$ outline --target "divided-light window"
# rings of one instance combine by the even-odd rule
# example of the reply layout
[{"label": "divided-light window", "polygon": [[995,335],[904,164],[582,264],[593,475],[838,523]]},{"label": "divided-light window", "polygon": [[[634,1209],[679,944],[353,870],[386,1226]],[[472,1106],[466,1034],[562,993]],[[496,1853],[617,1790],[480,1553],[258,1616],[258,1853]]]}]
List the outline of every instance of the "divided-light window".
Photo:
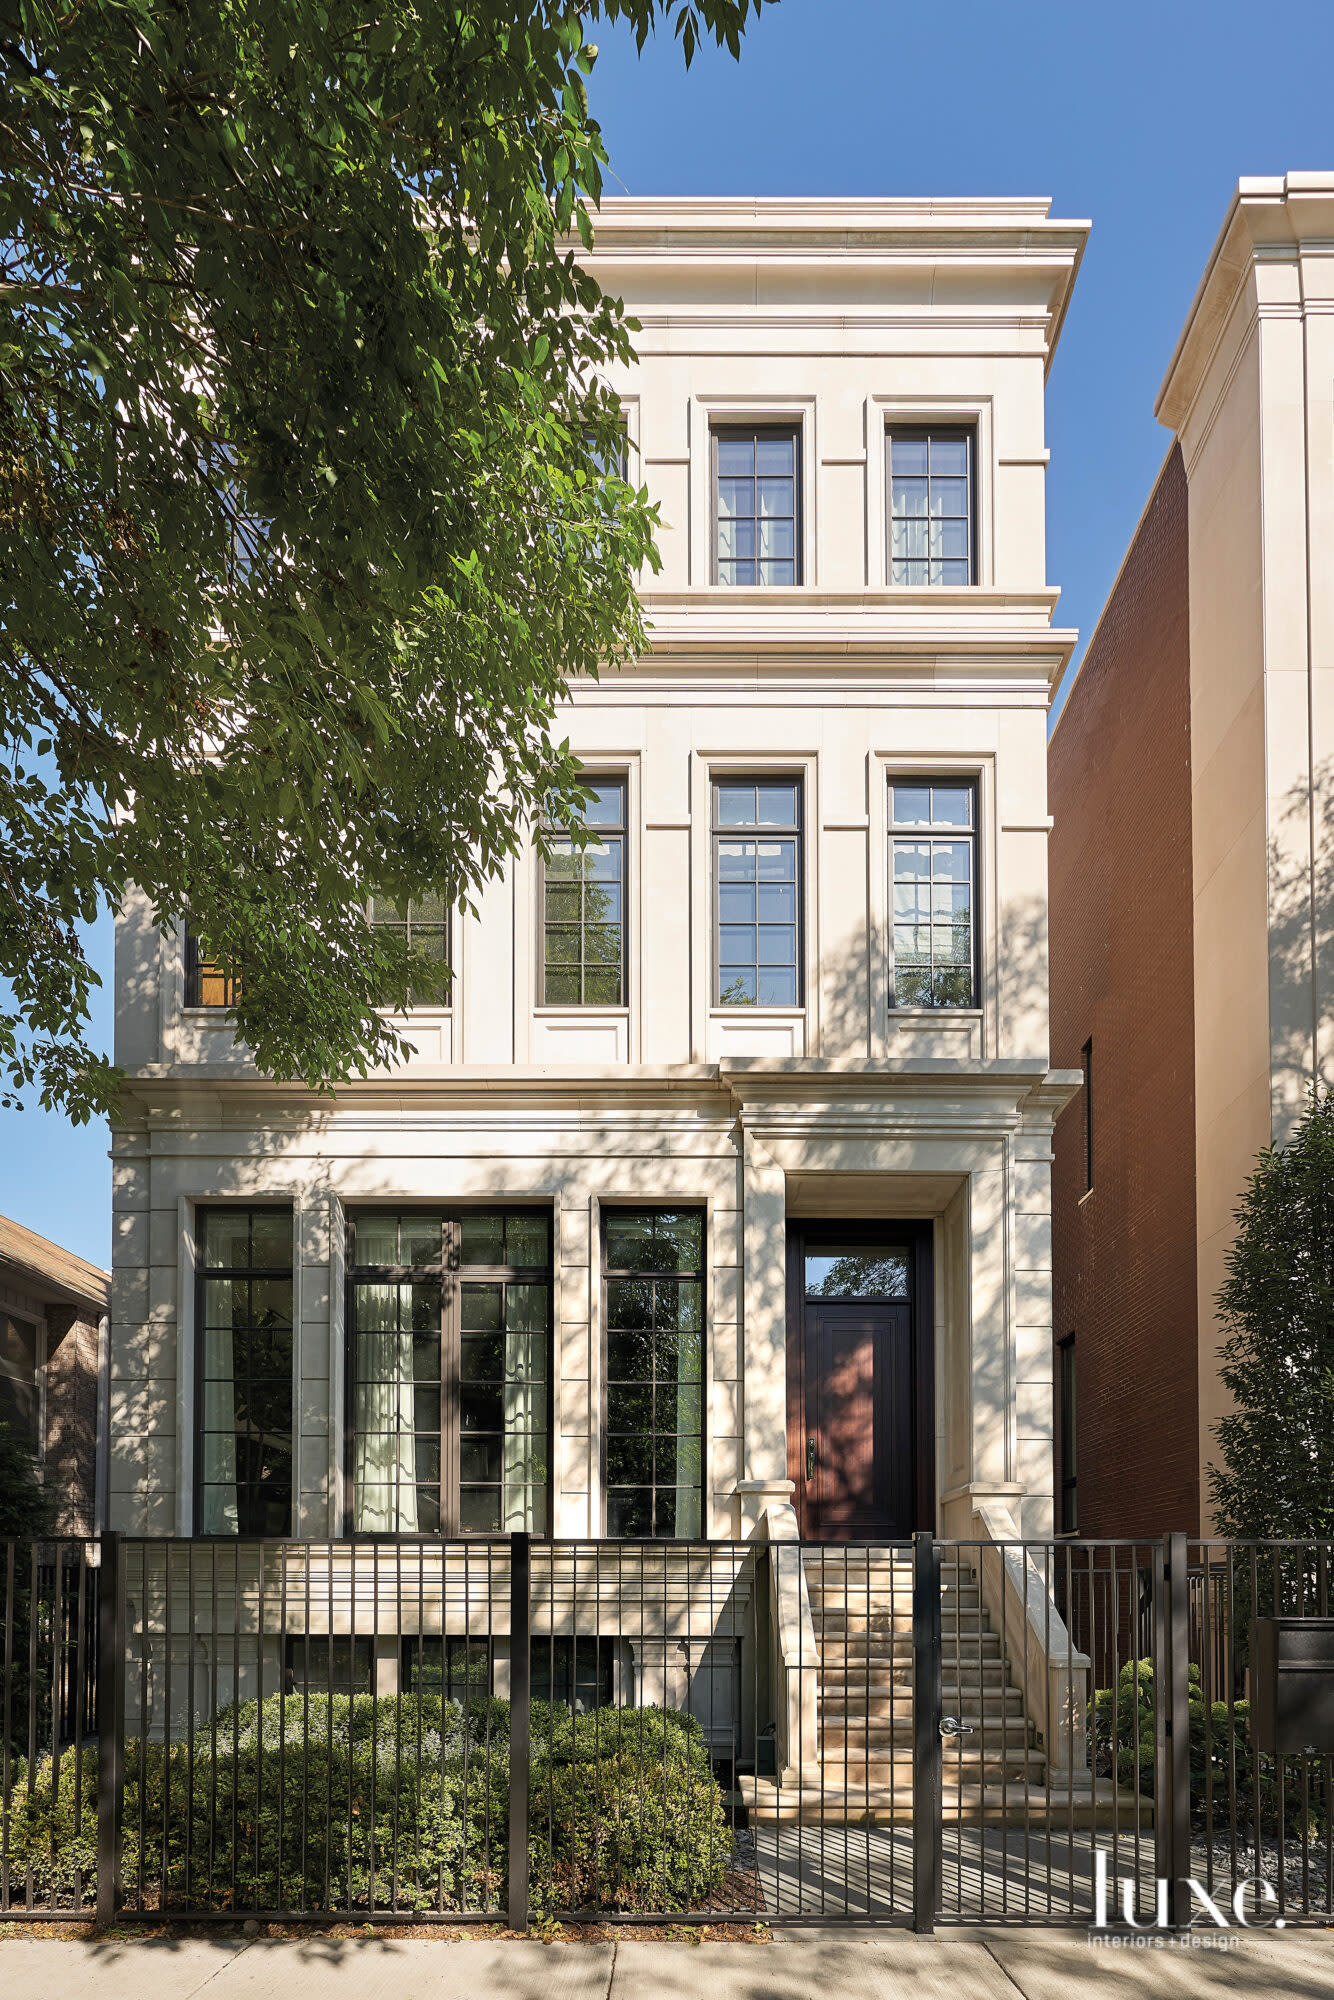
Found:
[{"label": "divided-light window", "polygon": [[792,426],[719,427],[712,430],[714,544],[713,573],[718,584],[742,587],[795,585],[801,581],[800,544],[800,435]]},{"label": "divided-light window", "polygon": [[606,1530],[613,1537],[687,1538],[702,1534],[703,1492],[704,1215],[696,1209],[607,1209],[603,1218],[604,1321],[606,1328]]},{"label": "divided-light window", "polygon": [[890,572],[893,585],[967,586],[975,582],[975,435],[971,429],[952,427],[894,427],[889,434],[890,484]]},{"label": "divided-light window", "polygon": [[293,1222],[291,1209],[235,1207],[204,1210],[199,1215],[198,1326],[197,1523],[205,1535],[285,1536],[291,1533],[293,1402]]},{"label": "divided-light window", "polygon": [[893,966],[893,1006],[898,1007],[970,1007],[976,1004],[976,788],[969,782],[928,780],[890,781]]},{"label": "divided-light window", "polygon": [[360,1211],[352,1222],[349,1262],[349,1378],[352,1385],[350,1456],[353,1531],[358,1534],[547,1533],[550,1472],[551,1218],[543,1209],[490,1208],[449,1212],[428,1209]]},{"label": "divided-light window", "polygon": [[419,970],[408,994],[408,1005],[448,1007],[450,996],[449,959],[449,918],[443,898],[436,894],[411,899],[404,905],[382,896],[372,896],[368,908],[369,921],[374,928],[394,931],[408,942],[426,962],[424,970]]},{"label": "divided-light window", "polygon": [[569,833],[552,826],[547,835],[549,855],[542,868],[542,942],[539,1004],[550,1006],[622,1006],[625,1000],[626,783],[622,778],[595,778],[587,781],[593,797],[584,805],[581,824],[591,832],[581,847]]},{"label": "divided-light window", "polygon": [[801,996],[801,781],[796,777],[717,778],[712,786],[715,922],[715,1003],[720,1006],[796,1007]]}]

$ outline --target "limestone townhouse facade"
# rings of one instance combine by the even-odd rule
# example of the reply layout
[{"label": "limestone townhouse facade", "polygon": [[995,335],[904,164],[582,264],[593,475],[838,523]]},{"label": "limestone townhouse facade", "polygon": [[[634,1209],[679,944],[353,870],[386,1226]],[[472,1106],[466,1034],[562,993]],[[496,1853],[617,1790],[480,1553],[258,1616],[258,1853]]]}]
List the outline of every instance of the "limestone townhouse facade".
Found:
[{"label": "limestone townhouse facade", "polygon": [[593,784],[595,841],[543,864],[528,850],[468,915],[417,906],[404,915],[453,972],[443,1003],[412,1010],[412,1059],[322,1098],[260,1074],[230,1028],[223,984],[131,894],[117,922],[116,1056],[130,1078],[114,1144],[114,1280],[110,1330],[109,1521],[134,1536],[310,1538],[370,1536],[747,1540],[785,1509],[812,1540],[900,1538],[923,1526],[968,1536],[984,1516],[1037,1536],[1054,1526],[1050,1183],[1053,1122],[1080,1080],[1049,1062],[1046,734],[1049,697],[1074,647],[1046,574],[1044,390],[1087,231],[1036,200],[617,200],[603,206],[590,268],[641,320],[637,363],[617,374],[631,473],[662,506],[661,573],[644,584],[651,647],[629,668],[572,686],[561,721]]}]

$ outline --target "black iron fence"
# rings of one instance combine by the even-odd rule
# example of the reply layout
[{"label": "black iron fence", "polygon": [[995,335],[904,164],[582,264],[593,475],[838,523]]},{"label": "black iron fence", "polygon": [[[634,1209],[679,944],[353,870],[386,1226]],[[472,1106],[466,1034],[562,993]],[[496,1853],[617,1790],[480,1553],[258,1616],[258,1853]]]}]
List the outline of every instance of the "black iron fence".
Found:
[{"label": "black iron fence", "polygon": [[704,1543],[384,1540],[320,1543],[106,1537],[0,1545],[3,1628],[1,1912],[35,1919],[126,1915],[328,1921],[792,1923],[848,1918],[918,1926],[1000,1921],[1138,1926],[1334,1919],[1334,1657],[1326,1544],[1003,1541],[813,1544],[774,1539]]}]

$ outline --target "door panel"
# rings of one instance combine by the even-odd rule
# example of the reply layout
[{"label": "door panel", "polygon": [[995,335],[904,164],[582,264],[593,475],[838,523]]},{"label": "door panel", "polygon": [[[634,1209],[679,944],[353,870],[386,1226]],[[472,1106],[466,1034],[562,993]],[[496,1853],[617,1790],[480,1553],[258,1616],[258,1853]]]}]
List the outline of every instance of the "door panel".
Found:
[{"label": "door panel", "polygon": [[804,1482],[807,1532],[815,1537],[906,1536],[912,1532],[914,1509],[911,1312],[907,1302],[810,1302],[805,1305],[806,1460],[800,1471],[806,1474],[813,1444],[813,1475]]}]

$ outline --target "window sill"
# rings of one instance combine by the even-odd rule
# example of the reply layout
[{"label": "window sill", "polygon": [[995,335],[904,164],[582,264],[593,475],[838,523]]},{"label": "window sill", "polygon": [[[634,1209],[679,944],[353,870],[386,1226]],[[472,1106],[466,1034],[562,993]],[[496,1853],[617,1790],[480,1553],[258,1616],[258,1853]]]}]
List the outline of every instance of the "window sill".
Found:
[{"label": "window sill", "polygon": [[804,1019],[806,1011],[805,1006],[785,1007],[713,1004],[710,1009],[710,1018],[726,1021],[771,1020],[788,1021]]},{"label": "window sill", "polygon": [[941,1021],[982,1021],[983,1009],[975,1007],[955,1007],[899,1008],[891,1006],[888,1010],[888,1018],[891,1024],[902,1023],[914,1024]]},{"label": "window sill", "polygon": [[569,1003],[565,1005],[539,1005],[534,1008],[534,1018],[583,1021],[594,1020],[628,1020],[630,1009],[625,1006],[605,1006],[594,1003],[578,1004]]}]

